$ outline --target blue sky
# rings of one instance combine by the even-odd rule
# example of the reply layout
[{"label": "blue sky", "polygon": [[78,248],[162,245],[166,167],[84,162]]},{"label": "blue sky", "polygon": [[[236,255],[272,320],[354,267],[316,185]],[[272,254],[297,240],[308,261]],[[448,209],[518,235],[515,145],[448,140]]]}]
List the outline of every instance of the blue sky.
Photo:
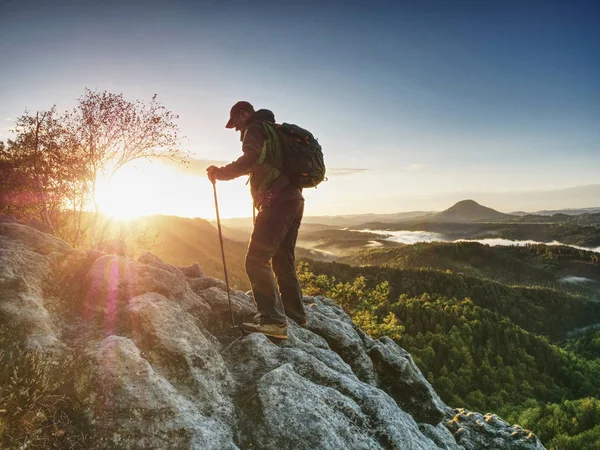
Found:
[{"label": "blue sky", "polygon": [[[71,107],[86,87],[123,93],[128,98],[149,99],[153,93],[180,117],[180,127],[187,138],[183,145],[199,160],[229,161],[241,154],[237,135],[224,128],[230,106],[240,98],[273,110],[278,120],[292,122],[311,130],[322,142],[328,167],[335,169],[327,183],[307,195],[307,214],[330,214],[442,209],[466,196],[486,199],[488,206],[504,210],[599,206],[597,186],[600,182],[600,19],[600,3],[593,1],[521,1],[303,2],[289,7],[286,2],[37,2],[0,0],[0,55],[3,65],[0,81],[0,140],[9,136],[10,121],[23,112],[47,109],[55,103],[60,111]],[[186,174],[193,189],[210,192],[207,180],[192,170]],[[574,197],[553,195],[554,190],[583,185],[596,185]],[[225,188],[232,204],[245,188],[242,180]],[[165,200],[179,189],[172,183],[164,188]],[[242,214],[232,207],[228,215]]]}]

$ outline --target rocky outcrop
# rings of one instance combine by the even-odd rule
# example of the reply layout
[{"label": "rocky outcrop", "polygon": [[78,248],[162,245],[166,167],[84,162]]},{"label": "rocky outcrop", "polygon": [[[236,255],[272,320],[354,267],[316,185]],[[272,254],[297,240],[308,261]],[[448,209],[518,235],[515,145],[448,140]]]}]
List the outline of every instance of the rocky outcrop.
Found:
[{"label": "rocky outcrop", "polygon": [[[72,249],[60,239],[15,222],[1,220],[0,229],[0,343],[4,346],[15,344],[59,362],[66,354],[76,363],[70,387],[97,448],[150,449],[462,449],[543,449],[535,436],[492,415],[455,411],[445,405],[418,369],[409,353],[387,338],[375,340],[364,334],[332,300],[320,297],[304,297],[309,323],[305,329],[291,323],[288,341],[273,342],[262,335],[241,336],[231,327],[227,293],[223,282],[206,276],[199,265],[176,268],[147,253],[135,260],[103,252]],[[240,291],[230,292],[236,322],[255,313],[251,297]]]},{"label": "rocky outcrop", "polygon": [[[540,450],[544,448],[535,435],[530,431],[524,429],[518,425],[511,425],[494,414],[489,414],[483,415],[479,413],[468,411],[464,409],[455,409],[456,415],[444,424],[453,434],[457,443],[463,446],[465,450],[492,449],[519,448],[523,448]],[[507,443],[515,444],[509,447]]]}]

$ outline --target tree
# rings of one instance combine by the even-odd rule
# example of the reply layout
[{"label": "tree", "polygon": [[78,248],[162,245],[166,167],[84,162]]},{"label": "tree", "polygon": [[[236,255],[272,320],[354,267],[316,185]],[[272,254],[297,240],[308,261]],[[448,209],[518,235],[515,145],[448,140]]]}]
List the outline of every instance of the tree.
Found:
[{"label": "tree", "polygon": [[[59,116],[54,108],[31,115],[27,112],[16,121],[15,130],[16,138],[0,146],[0,175],[3,181],[0,191],[0,211],[22,219],[36,218],[51,228],[59,235],[76,246],[82,244],[87,226],[91,226],[91,241],[95,245],[99,207],[96,198],[96,184],[99,176],[110,177],[125,164],[140,158],[170,158],[187,162],[187,157],[178,150],[179,131],[175,121],[178,117],[158,103],[155,94],[149,103],[125,100],[122,94],[92,91],[87,88],[74,109]],[[90,221],[84,217],[84,212],[91,207],[96,211]]]},{"label": "tree", "polygon": [[71,133],[76,140],[83,154],[88,173],[87,185],[97,216],[99,211],[96,195],[96,184],[99,176],[112,177],[119,168],[127,163],[140,158],[162,158],[179,159],[185,162],[186,158],[177,147],[179,140],[179,130],[174,121],[179,117],[158,103],[155,94],[149,103],[145,104],[139,100],[129,101],[120,94],[93,91],[86,89],[84,95],[79,99],[76,107],[66,115],[66,120]]},{"label": "tree", "polygon": [[17,165],[14,155],[10,152],[7,144],[0,142],[0,179],[3,181],[0,184],[0,212],[14,217],[20,219],[26,217],[28,213],[33,214],[37,214],[36,208],[32,207],[30,199],[34,198],[34,187],[29,176],[24,171],[16,169]]},{"label": "tree", "polygon": [[34,116],[27,111],[16,120],[14,130],[16,137],[0,147],[0,171],[4,180],[0,205],[0,210],[21,219],[36,218],[58,234],[63,234],[64,218],[62,213],[70,201],[82,195],[84,175],[84,168],[71,138],[64,126],[63,119],[57,115],[55,106],[49,110],[38,112]]}]

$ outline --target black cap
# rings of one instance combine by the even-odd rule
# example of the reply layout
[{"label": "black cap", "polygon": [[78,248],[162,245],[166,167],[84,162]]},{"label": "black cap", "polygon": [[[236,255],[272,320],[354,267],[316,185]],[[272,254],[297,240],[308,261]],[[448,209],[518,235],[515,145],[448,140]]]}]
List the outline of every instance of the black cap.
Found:
[{"label": "black cap", "polygon": [[230,113],[230,118],[226,125],[226,128],[234,128],[233,119],[233,117],[239,113],[239,112],[244,111],[253,112],[254,110],[253,106],[248,102],[246,101],[239,101],[231,108]]}]

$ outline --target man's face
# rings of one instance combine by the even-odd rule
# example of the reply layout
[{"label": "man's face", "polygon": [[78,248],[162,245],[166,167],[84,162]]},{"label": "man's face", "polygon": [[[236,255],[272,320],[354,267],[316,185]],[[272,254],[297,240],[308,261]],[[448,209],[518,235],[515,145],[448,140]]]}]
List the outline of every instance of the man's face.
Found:
[{"label": "man's face", "polygon": [[246,126],[246,121],[247,119],[250,115],[250,113],[246,111],[241,111],[236,115],[234,116],[234,120],[235,130],[238,131],[244,130]]}]

